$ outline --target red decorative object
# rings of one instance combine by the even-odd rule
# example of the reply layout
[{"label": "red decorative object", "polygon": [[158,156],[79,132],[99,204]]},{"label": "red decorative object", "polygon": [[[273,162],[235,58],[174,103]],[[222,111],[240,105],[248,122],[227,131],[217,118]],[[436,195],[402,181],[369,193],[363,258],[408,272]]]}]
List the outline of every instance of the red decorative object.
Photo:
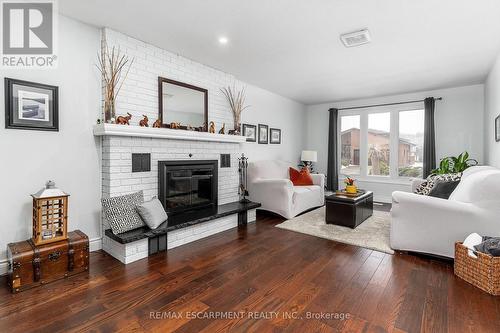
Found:
[{"label": "red decorative object", "polygon": [[346,180],[345,178],[344,183],[348,186],[353,186],[355,181],[355,179],[354,178],[346,177]]},{"label": "red decorative object", "polygon": [[308,168],[303,168],[303,169],[299,171],[291,167],[289,169],[289,173],[290,179],[294,185],[295,186],[306,186],[313,185],[313,181],[310,173]]}]

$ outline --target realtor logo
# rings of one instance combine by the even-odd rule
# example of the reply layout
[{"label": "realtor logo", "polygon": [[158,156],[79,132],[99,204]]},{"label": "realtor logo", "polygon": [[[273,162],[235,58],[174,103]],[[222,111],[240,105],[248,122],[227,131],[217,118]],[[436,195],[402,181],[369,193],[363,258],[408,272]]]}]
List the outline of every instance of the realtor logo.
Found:
[{"label": "realtor logo", "polygon": [[21,1],[1,0],[2,18],[2,59],[1,64],[3,68],[55,68],[57,57],[55,54],[55,41],[56,21],[57,13],[55,9],[55,0],[38,1],[34,0]]}]

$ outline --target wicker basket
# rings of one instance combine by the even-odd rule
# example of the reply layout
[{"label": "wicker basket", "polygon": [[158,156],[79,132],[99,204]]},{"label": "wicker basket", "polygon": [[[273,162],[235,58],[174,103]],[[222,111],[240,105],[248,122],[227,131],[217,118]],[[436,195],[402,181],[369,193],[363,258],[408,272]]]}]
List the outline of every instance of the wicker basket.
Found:
[{"label": "wicker basket", "polygon": [[478,252],[477,253],[477,258],[469,256],[467,247],[460,242],[455,242],[455,254],[454,269],[455,275],[492,295],[496,296],[500,295],[500,257],[494,257],[490,255]]}]

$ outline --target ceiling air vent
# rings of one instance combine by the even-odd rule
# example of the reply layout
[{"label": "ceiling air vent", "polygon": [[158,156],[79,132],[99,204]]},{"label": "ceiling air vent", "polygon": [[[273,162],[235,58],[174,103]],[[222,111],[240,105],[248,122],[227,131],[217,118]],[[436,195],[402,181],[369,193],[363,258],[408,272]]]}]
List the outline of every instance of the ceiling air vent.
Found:
[{"label": "ceiling air vent", "polygon": [[343,43],[346,47],[352,47],[357,46],[368,43],[371,41],[370,33],[369,33],[368,29],[365,29],[345,34],[342,34],[340,37]]}]

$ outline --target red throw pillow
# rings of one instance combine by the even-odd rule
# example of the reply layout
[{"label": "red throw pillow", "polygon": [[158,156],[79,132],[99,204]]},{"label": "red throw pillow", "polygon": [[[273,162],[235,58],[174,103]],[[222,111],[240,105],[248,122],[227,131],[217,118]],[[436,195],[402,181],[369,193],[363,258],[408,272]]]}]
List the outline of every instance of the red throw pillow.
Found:
[{"label": "red throw pillow", "polygon": [[310,173],[308,168],[303,168],[303,169],[299,171],[291,167],[289,169],[289,173],[290,179],[294,185],[295,186],[304,186],[313,185],[313,181]]}]

